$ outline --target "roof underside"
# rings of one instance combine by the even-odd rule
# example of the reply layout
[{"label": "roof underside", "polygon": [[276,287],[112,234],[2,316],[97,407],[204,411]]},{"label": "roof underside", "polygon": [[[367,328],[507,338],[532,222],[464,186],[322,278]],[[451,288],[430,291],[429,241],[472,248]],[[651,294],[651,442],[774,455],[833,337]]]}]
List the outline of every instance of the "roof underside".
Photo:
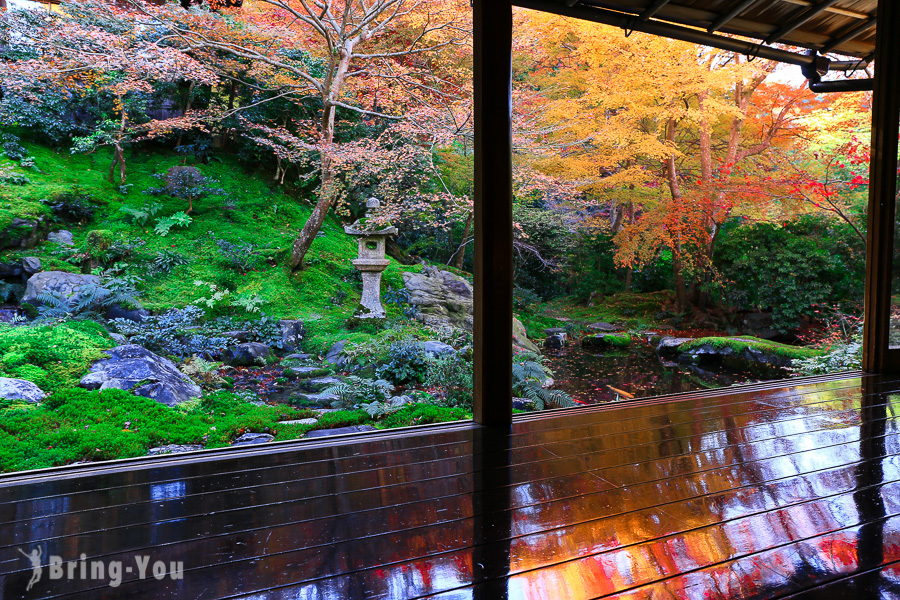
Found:
[{"label": "roof underside", "polygon": [[608,13],[618,13],[618,17],[628,17],[639,31],[645,23],[670,24],[703,30],[707,34],[732,34],[760,41],[763,47],[774,45],[798,46],[816,50],[821,54],[831,53],[869,59],[875,48],[875,16],[878,0],[572,0],[543,0],[520,2],[513,2],[533,8],[542,3],[550,12],[561,12],[551,6],[581,9],[584,16],[592,9],[605,14],[607,19],[615,16]]}]

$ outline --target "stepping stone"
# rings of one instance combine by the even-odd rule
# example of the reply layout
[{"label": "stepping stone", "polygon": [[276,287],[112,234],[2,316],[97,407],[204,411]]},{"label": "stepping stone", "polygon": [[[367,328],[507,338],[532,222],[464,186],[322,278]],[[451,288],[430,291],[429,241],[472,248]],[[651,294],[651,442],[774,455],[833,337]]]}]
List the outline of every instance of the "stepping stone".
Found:
[{"label": "stepping stone", "polygon": [[279,424],[286,425],[314,425],[319,421],[314,418],[308,418],[306,419],[299,419],[283,421],[279,421]]},{"label": "stepping stone", "polygon": [[309,360],[313,357],[311,354],[301,353],[293,353],[286,356],[285,355],[285,359],[300,360]]},{"label": "stepping stone", "polygon": [[297,385],[309,391],[320,392],[332,386],[342,383],[343,380],[335,377],[318,377],[304,380]]},{"label": "stepping stone", "polygon": [[348,434],[360,432],[373,431],[377,429],[375,427],[367,425],[359,425],[355,426],[352,426],[321,430],[317,430],[311,431],[306,434],[306,438],[313,438]]},{"label": "stepping stone", "polygon": [[245,433],[232,443],[232,446],[251,445],[264,443],[272,441],[275,437],[273,435],[260,433]]},{"label": "stepping stone", "polygon": [[597,331],[610,332],[617,331],[619,328],[609,323],[603,322],[597,322],[586,326],[590,329]]},{"label": "stepping stone", "polygon": [[289,367],[283,370],[284,376],[289,378],[306,379],[317,377],[320,377],[327,374],[328,370],[320,367],[310,366],[299,366],[295,367]]}]

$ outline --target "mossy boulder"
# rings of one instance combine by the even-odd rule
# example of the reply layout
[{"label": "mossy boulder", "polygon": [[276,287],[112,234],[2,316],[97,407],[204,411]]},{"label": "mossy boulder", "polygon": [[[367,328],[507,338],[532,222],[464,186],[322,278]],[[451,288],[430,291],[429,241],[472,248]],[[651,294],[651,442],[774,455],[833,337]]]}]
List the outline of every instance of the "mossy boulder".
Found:
[{"label": "mossy boulder", "polygon": [[618,334],[609,333],[607,334],[598,334],[586,336],[581,341],[582,346],[586,348],[604,349],[627,348],[633,341],[630,335],[626,333]]},{"label": "mossy boulder", "polygon": [[[820,350],[777,343],[750,337],[707,337],[681,341],[677,344],[669,343],[668,351],[677,355],[680,360],[699,361],[717,361],[741,367],[788,367],[794,359],[815,357],[821,354]],[[663,339],[664,343],[674,338]]]}]

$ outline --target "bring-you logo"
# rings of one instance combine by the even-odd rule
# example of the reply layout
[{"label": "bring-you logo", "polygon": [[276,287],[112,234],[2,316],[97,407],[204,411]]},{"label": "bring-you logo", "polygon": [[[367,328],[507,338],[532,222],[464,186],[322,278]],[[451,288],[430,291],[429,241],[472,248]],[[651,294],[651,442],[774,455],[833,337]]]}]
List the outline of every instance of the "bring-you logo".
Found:
[{"label": "bring-you logo", "polygon": [[88,580],[107,584],[114,588],[120,586],[124,578],[133,575],[138,579],[153,578],[160,581],[168,577],[173,580],[183,580],[183,561],[173,561],[153,560],[149,555],[134,555],[130,559],[118,560],[87,560],[87,555],[83,552],[77,560],[64,561],[61,556],[50,555],[46,563],[43,562],[42,549],[36,546],[29,553],[21,548],[16,549],[31,564],[32,574],[25,591],[30,591],[44,578],[52,581],[67,580]]}]

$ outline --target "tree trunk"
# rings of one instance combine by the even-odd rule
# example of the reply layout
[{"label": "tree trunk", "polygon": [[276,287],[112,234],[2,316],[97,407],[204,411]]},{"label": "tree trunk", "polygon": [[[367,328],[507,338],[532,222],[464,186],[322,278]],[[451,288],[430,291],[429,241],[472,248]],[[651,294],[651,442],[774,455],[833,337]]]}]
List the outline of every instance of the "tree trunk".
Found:
[{"label": "tree trunk", "polygon": [[463,267],[465,251],[465,246],[473,223],[474,215],[474,211],[470,211],[467,218],[460,245],[457,250],[454,264],[453,266],[461,270]]},{"label": "tree trunk", "polygon": [[[675,284],[676,312],[685,312],[688,306],[687,287],[685,282],[682,255],[682,246],[680,232],[676,230],[674,234],[672,247],[673,259],[673,272]],[[682,201],[682,194],[678,178],[675,160],[675,153],[673,152],[667,157],[666,166],[666,176],[674,208],[679,214]],[[674,149],[676,134],[676,121],[671,117],[667,122],[666,127],[665,139],[669,146]]]},{"label": "tree trunk", "polygon": [[293,243],[289,264],[292,274],[302,269],[304,258],[321,227],[333,203],[333,196],[330,189],[331,177],[330,166],[331,160],[323,156],[322,163],[322,180],[321,184],[322,192],[316,205],[300,232]]},{"label": "tree trunk", "polygon": [[114,178],[115,167],[119,165],[119,184],[122,185],[126,182],[126,164],[122,147],[117,143],[114,147],[114,158],[109,168],[108,179],[110,183],[115,183]]}]

